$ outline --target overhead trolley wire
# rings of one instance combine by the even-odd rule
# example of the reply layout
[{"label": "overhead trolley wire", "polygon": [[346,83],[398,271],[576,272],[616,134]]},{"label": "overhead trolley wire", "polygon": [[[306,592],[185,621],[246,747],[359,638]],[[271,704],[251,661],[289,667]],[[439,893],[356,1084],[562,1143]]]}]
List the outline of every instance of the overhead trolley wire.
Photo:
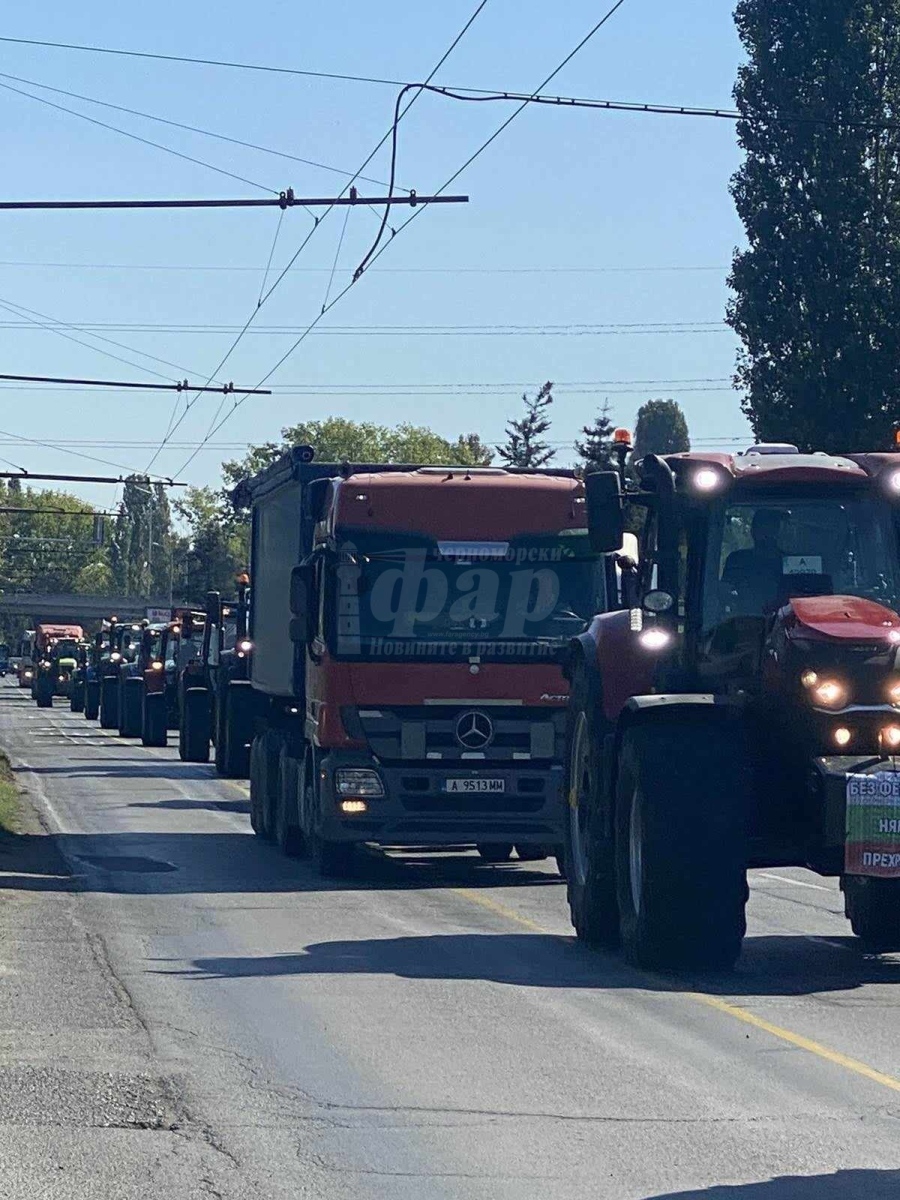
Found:
[{"label": "overhead trolley wire", "polygon": [[[333,204],[322,216],[303,240],[291,258],[261,298],[210,377],[214,379],[237,347],[262,306],[279,286],[324,220],[334,208]],[[391,135],[393,128],[409,112],[421,93],[416,93],[388,131],[382,137],[341,191],[339,198],[346,194]],[[479,0],[478,5],[426,78],[429,83],[444,64],[486,6],[488,0]],[[166,433],[148,465],[148,469],[156,460],[171,436],[184,420],[190,410],[192,402],[188,402],[181,416]],[[213,420],[217,419],[221,404]]]},{"label": "overhead trolley wire", "polygon": [[[361,277],[363,270],[358,268],[349,282],[313,320],[305,330],[260,381],[258,386],[262,386],[296,350],[324,316],[347,294]],[[555,78],[580,51],[603,27],[623,5],[626,0],[617,0],[572,50],[534,91],[539,91]],[[435,193],[439,195],[467,169],[517,117],[527,105],[527,100],[519,106]],[[179,474],[193,461],[200,449],[227,421],[240,405],[241,401],[235,401],[231,409],[214,424],[210,425],[203,440],[179,470]],[[393,236],[391,241],[371,250],[364,261],[374,261],[394,241]],[[398,107],[392,129],[387,136],[393,134],[402,116]],[[407,227],[418,214],[419,210],[399,226],[398,233]],[[409,105],[423,93],[418,91]]]}]

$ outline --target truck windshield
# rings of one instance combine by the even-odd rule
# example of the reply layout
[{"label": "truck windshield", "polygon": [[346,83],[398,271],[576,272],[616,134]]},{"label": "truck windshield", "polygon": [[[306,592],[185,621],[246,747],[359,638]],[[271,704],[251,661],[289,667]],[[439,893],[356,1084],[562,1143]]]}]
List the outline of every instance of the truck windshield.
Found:
[{"label": "truck windshield", "polygon": [[712,514],[707,554],[704,594],[704,626],[707,632],[731,616],[764,616],[797,595],[850,595],[869,598],[895,610],[900,602],[900,570],[896,527],[887,503],[873,496],[840,498],[833,496],[825,498],[788,498],[764,497],[727,502]]},{"label": "truck windshield", "polygon": [[536,535],[500,542],[417,542],[407,535],[392,537],[364,535],[341,548],[339,569],[337,652],[344,655],[421,657],[549,657],[602,606],[603,572],[601,560],[591,554],[585,532]]}]

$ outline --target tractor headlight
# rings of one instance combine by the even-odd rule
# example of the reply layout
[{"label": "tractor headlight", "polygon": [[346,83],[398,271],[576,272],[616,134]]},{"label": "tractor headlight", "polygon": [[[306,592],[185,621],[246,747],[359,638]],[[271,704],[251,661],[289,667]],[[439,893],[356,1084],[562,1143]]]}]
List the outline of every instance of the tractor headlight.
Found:
[{"label": "tractor headlight", "polygon": [[152,670],[156,671],[160,671],[164,669],[164,665],[161,661],[157,660],[151,662],[150,666]]},{"label": "tractor headlight", "polygon": [[116,663],[121,661],[122,655],[117,652],[113,652],[110,656],[110,662]]},{"label": "tractor headlight", "polygon": [[243,639],[238,644],[238,650],[243,653],[249,653],[253,646],[253,642],[248,639]]},{"label": "tractor headlight", "polygon": [[817,706],[833,710],[841,709],[846,705],[848,697],[848,688],[841,682],[833,677],[818,680],[807,689],[811,702]]},{"label": "tractor headlight", "polygon": [[888,683],[887,690],[887,696],[890,703],[896,706],[900,706],[900,680],[895,680]]}]

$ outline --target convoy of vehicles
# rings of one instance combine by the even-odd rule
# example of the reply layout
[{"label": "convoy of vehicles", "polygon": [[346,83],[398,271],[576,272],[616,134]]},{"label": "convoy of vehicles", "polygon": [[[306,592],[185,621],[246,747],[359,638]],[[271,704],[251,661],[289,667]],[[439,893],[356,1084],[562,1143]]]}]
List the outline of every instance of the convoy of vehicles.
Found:
[{"label": "convoy of vehicles", "polygon": [[793,446],[759,446],[737,455],[697,453],[646,457],[637,465],[637,486],[609,471],[586,479],[589,523],[594,549],[607,552],[622,541],[624,513],[643,518],[638,563],[625,563],[619,607],[599,614],[573,642],[567,673],[572,687],[567,755],[569,818],[567,829],[568,887],[572,919],[580,938],[606,946],[621,944],[632,961],[652,967],[730,966],[738,956],[745,929],[748,866],[802,866],[840,879],[851,928],[875,948],[900,947],[900,828],[895,754],[900,746],[900,558],[897,551],[900,462],[895,454],[800,454]]},{"label": "convoy of vehicles", "polygon": [[176,608],[165,623],[107,621],[90,642],[79,627],[39,625],[21,640],[19,678],[43,706],[68,693],[71,709],[150,746],[166,746],[168,729],[178,729],[181,760],[205,763],[213,744],[219,774],[249,777],[251,827],[290,855],[311,855],[322,874],[347,874],[361,842],[401,848],[474,846],[488,863],[556,856],[564,866],[572,921],[579,937],[653,969],[730,968],[746,932],[747,868],[800,866],[838,878],[853,931],[875,950],[900,949],[900,454],[802,454],[793,446],[759,445],[734,455],[697,452],[629,459],[628,434],[617,430],[618,468],[578,478],[573,472],[316,463],[311,448],[299,446],[239,488],[235,500],[251,506],[253,597],[243,575],[234,600],[209,592],[205,610]]},{"label": "convoy of vehicles", "polygon": [[573,472],[316,464],[311,449],[300,447],[242,486],[252,505],[251,683],[256,728],[250,762],[251,822],[258,836],[275,839],[287,854],[311,853],[323,873],[339,874],[351,868],[354,845],[365,842],[404,846],[475,844],[488,861],[540,857],[560,852],[564,822],[563,776],[566,688],[559,663],[570,638],[605,601],[605,565],[588,547],[583,485]]}]

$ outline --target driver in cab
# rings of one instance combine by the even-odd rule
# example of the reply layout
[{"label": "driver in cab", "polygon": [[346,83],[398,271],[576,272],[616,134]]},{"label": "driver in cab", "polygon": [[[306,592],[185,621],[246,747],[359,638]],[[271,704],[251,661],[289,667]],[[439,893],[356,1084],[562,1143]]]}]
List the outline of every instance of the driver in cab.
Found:
[{"label": "driver in cab", "polygon": [[786,514],[775,509],[761,508],[754,513],[751,524],[752,547],[731,552],[726,560],[721,581],[737,597],[740,609],[749,614],[762,614],[777,598],[782,582],[784,554],[779,544],[782,525]]}]

